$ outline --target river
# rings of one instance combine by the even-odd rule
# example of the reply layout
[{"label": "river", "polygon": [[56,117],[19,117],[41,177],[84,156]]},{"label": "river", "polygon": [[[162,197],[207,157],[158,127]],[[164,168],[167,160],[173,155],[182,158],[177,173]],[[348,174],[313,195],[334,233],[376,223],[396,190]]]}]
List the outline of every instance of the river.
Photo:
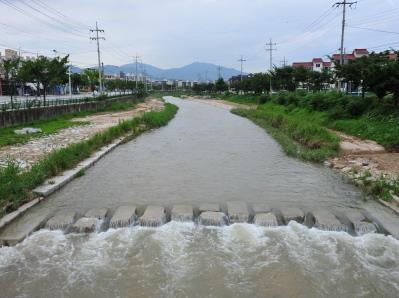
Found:
[{"label": "river", "polygon": [[[371,234],[360,237],[353,237],[345,233],[319,231],[291,222],[287,227],[263,228],[248,224],[237,224],[220,228],[201,227],[190,223],[171,222],[159,228],[132,227],[87,235],[67,234],[57,231],[40,230],[15,247],[0,248],[0,288],[4,297],[146,297],[240,297],[249,295],[255,297],[397,297],[399,290],[399,242],[390,236]],[[101,160],[82,177],[77,179],[32,210],[29,216],[68,210],[83,212],[93,207],[106,207],[112,209],[125,204],[145,205],[154,204],[165,206],[180,203],[196,205],[201,202],[223,202],[237,200],[253,203],[267,202],[274,207],[289,206],[308,208],[362,209],[364,204],[361,193],[328,168],[300,161],[287,157],[276,142],[262,129],[224,109],[193,101],[167,98],[181,109],[167,127],[153,131],[117,148]]]}]

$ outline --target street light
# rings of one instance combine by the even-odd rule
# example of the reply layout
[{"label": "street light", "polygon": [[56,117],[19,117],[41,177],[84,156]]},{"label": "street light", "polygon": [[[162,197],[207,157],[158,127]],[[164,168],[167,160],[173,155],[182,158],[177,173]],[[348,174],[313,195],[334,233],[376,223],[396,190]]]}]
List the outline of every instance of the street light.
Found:
[{"label": "street light", "polygon": [[[71,66],[73,65],[69,64],[68,69],[69,85],[69,96],[71,100],[72,98],[72,91],[71,76]],[[57,50],[53,49],[53,51],[55,54],[60,53]],[[66,53],[62,53],[60,54],[64,54]],[[65,54],[68,55],[69,57],[69,54]]]}]

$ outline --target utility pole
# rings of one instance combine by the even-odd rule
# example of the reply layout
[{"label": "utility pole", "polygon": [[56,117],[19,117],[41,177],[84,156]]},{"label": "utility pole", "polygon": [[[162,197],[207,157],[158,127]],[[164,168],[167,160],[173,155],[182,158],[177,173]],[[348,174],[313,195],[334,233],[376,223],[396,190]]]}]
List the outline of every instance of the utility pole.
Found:
[{"label": "utility pole", "polygon": [[135,78],[136,92],[138,88],[138,59],[140,58],[136,52],[135,61]]},{"label": "utility pole", "polygon": [[222,78],[221,74],[222,70],[222,66],[218,66],[217,70],[218,68],[218,79],[221,79]]},{"label": "utility pole", "polygon": [[240,80],[242,83],[243,77],[243,62],[244,62],[248,61],[241,55],[240,59],[238,60],[241,64],[240,73]]},{"label": "utility pole", "polygon": [[288,60],[287,62],[286,57],[283,57],[285,58],[281,61],[280,61],[283,67],[286,67],[288,63]]},{"label": "utility pole", "polygon": [[275,48],[277,44],[272,42],[272,40],[271,38],[269,43],[266,43],[266,46],[269,48],[266,48],[266,52],[269,52],[270,56],[270,65],[269,69],[270,75],[270,92],[272,92],[272,78],[271,73],[273,69],[273,51],[275,51],[278,49],[276,48]]},{"label": "utility pole", "polygon": [[71,87],[72,89],[71,78],[71,64],[70,64],[68,69],[69,83],[69,96],[71,100],[72,98],[72,92]]},{"label": "utility pole", "polygon": [[100,48],[100,43],[99,41],[100,39],[105,40],[105,38],[99,36],[99,32],[104,33],[104,30],[98,28],[98,24],[96,21],[96,28],[94,29],[90,29],[90,32],[95,32],[96,36],[94,37],[90,37],[91,40],[96,40],[97,44],[98,62],[99,81],[99,89],[101,95],[103,91],[102,86],[102,69],[101,65]]}]

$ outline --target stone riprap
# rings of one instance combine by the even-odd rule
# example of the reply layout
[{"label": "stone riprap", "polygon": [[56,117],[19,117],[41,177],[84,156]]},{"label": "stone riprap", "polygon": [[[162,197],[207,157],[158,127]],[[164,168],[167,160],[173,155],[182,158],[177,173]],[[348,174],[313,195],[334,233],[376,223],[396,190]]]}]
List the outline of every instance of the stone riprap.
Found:
[{"label": "stone riprap", "polygon": [[171,220],[176,221],[185,222],[189,221],[193,221],[194,219],[193,207],[189,205],[174,205],[171,211]]},{"label": "stone riprap", "polygon": [[227,205],[227,209],[230,223],[244,223],[249,221],[249,217],[250,215],[248,207],[244,202],[228,202]]},{"label": "stone riprap", "polygon": [[166,217],[165,210],[163,207],[159,206],[148,206],[145,210],[144,214],[140,217],[140,225],[142,226],[153,227],[157,227],[165,223],[166,221]]},{"label": "stone riprap", "polygon": [[202,212],[199,217],[199,223],[205,226],[222,226],[226,225],[227,219],[226,221],[227,218],[225,214],[221,212],[207,211],[203,212]]},{"label": "stone riprap", "polygon": [[65,230],[74,223],[78,215],[76,212],[72,211],[71,212],[61,213],[54,216],[48,220],[45,226],[47,229],[52,230]]},{"label": "stone riprap", "polygon": [[116,209],[110,221],[110,228],[118,228],[127,227],[131,225],[135,222],[137,218],[136,213],[136,207],[134,206],[121,206]]},{"label": "stone riprap", "polygon": [[277,218],[275,214],[271,212],[267,212],[269,213],[259,213],[255,215],[254,220],[254,224],[259,226],[270,227],[274,227],[278,226],[278,222]]},{"label": "stone riprap", "polygon": [[284,208],[280,208],[281,213],[285,223],[288,224],[291,220],[295,221],[299,223],[303,223],[305,215],[303,210],[300,209],[295,207],[282,207]]}]

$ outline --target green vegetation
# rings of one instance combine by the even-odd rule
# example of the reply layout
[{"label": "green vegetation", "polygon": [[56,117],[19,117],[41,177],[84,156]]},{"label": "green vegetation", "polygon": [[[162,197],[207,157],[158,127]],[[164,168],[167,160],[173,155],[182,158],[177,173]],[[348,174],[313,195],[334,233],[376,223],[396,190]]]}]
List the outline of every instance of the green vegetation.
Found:
[{"label": "green vegetation", "polygon": [[399,178],[393,179],[387,178],[382,175],[377,179],[372,179],[372,174],[368,171],[353,179],[354,183],[358,186],[361,187],[366,194],[385,201],[392,201],[394,195],[399,196]]},{"label": "green vegetation", "polygon": [[246,96],[231,94],[225,94],[221,95],[216,95],[215,97],[220,99],[239,104],[254,105],[265,103],[265,101],[268,97],[267,96],[251,95],[244,95]]},{"label": "green vegetation", "polygon": [[130,120],[124,121],[115,126],[95,135],[88,140],[81,142],[53,152],[37,163],[32,166],[30,170],[26,171],[22,171],[15,163],[9,163],[7,167],[0,169],[0,203],[1,213],[6,213],[14,210],[30,198],[30,191],[42,183],[47,179],[75,166],[82,160],[89,157],[93,152],[110,143],[116,138],[132,134],[137,135],[146,130],[159,127],[167,124],[174,116],[177,112],[178,108],[176,106],[167,103],[164,110],[159,112],[149,112],[140,117]]},{"label": "green vegetation", "polygon": [[[0,147],[13,144],[24,143],[34,138],[37,138],[46,135],[52,134],[62,129],[78,125],[84,125],[89,123],[87,122],[79,122],[70,120],[73,118],[86,116],[101,112],[108,112],[126,110],[131,109],[135,107],[138,100],[136,98],[132,98],[132,100],[127,102],[114,102],[105,108],[94,111],[85,111],[63,115],[53,119],[37,121],[34,122],[7,128],[0,128]],[[25,135],[18,135],[14,133],[14,130],[20,129],[26,127],[41,128],[42,133],[31,134]]]},{"label": "green vegetation", "polygon": [[268,103],[257,108],[259,109],[236,109],[231,112],[241,116],[246,117],[267,130],[282,146],[284,150],[288,155],[300,158],[306,160],[319,162],[337,154],[339,139],[334,135],[316,122],[309,121],[303,118],[303,111],[297,110],[289,111],[283,107],[272,103]]}]

